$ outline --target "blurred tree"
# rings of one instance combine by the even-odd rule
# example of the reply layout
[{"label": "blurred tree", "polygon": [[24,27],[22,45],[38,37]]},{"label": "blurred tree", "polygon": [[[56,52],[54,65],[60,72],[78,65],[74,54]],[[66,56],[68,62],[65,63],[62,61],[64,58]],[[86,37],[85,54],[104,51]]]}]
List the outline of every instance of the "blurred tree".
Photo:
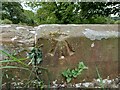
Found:
[{"label": "blurred tree", "polygon": [[[120,3],[118,2],[59,2],[55,1],[57,2],[27,2],[26,5],[30,6],[34,11],[37,7],[37,9],[36,13],[32,13],[34,12],[28,10],[24,10],[19,2],[2,2],[2,19],[8,19],[12,21],[12,22],[16,24],[17,23],[27,23],[29,25],[47,24],[53,24],[51,23],[62,24],[72,24],[72,23],[76,24],[87,23],[85,24],[92,23],[112,23],[114,22],[109,18],[111,14],[115,14],[118,13],[118,15],[120,11],[119,6],[120,8]],[[107,21],[111,20],[110,21],[110,22]]]},{"label": "blurred tree", "polygon": [[26,17],[25,22],[29,25],[33,25],[31,26],[37,25],[39,21],[38,18],[37,18],[35,13],[29,10],[24,10],[24,14],[27,18]]},{"label": "blurred tree", "polygon": [[97,15],[98,16],[104,16],[102,17],[106,16],[107,17],[111,15],[111,14],[115,14],[113,15],[118,14],[120,17],[120,12],[119,14],[120,10],[120,2],[82,2],[80,3],[81,9],[81,13],[83,18],[88,18],[86,19],[93,17]]},{"label": "blurred tree", "polygon": [[24,22],[25,17],[23,13],[24,11],[20,3],[18,2],[2,2],[2,19],[7,19],[11,20],[14,24],[15,22],[15,24],[21,22],[19,21]]},{"label": "blurred tree", "polygon": [[[120,11],[119,6],[120,6],[119,2],[30,2],[26,4],[29,4],[27,5],[33,8],[37,7],[38,8],[37,13],[37,17],[39,18],[39,22],[40,24],[47,23],[69,24],[74,23],[80,24],[81,23],[96,23],[96,21],[98,21],[97,23],[106,23],[106,19],[105,18],[109,19],[111,18],[109,18],[111,14],[115,14],[119,12]],[[95,19],[96,17],[100,17],[96,19]],[[104,17],[104,20],[101,19],[103,19]]]},{"label": "blurred tree", "polygon": [[38,17],[40,22],[38,23],[59,23],[63,24],[64,22],[64,24],[71,23],[77,23],[81,21],[77,21],[81,19],[78,19],[80,15],[79,15],[80,13],[78,12],[80,7],[79,4],[75,4],[74,2],[37,2],[36,5],[34,1],[34,3],[32,2],[28,2],[30,3],[26,3],[33,8],[37,6],[37,7],[40,6],[41,6],[37,11],[37,17]]},{"label": "blurred tree", "polygon": [[56,7],[54,4],[55,3],[49,3],[51,2],[47,3],[40,3],[40,4],[42,7],[37,10],[37,17],[38,17],[41,24],[46,23],[46,22],[50,24],[51,23],[57,23],[56,20],[57,22],[57,18],[54,12],[54,11]]}]

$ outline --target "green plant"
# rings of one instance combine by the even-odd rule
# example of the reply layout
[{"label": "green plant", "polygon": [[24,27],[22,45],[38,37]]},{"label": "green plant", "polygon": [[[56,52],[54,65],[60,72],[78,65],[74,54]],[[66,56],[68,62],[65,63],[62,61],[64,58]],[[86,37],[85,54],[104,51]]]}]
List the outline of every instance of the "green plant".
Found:
[{"label": "green plant", "polygon": [[[32,60],[28,63],[28,65],[32,64],[32,69],[31,74],[32,72],[36,72],[35,73],[36,78],[35,76],[36,79],[29,82],[28,80],[29,84],[33,84],[33,86],[35,86],[37,88],[41,88],[42,89],[44,84],[40,77],[39,76],[39,72],[41,72],[40,69],[45,70],[47,73],[48,75],[48,72],[46,68],[41,67],[37,66],[42,62],[42,50],[41,52],[40,48],[35,47],[34,46],[28,54],[28,58]],[[31,75],[30,73],[29,77],[30,79]]]},{"label": "green plant", "polygon": [[89,68],[85,66],[83,62],[79,62],[78,67],[74,69],[68,69],[62,72],[62,74],[66,79],[67,83],[69,83],[72,79],[77,77],[77,76],[81,74],[84,69],[88,69]]},{"label": "green plant", "polygon": [[28,54],[28,58],[32,59],[31,60],[29,64],[35,65],[40,64],[41,61],[42,63],[42,51],[38,48],[34,48],[36,47],[32,48],[31,52],[29,53]]},{"label": "green plant", "polygon": [[0,18],[0,24],[2,24],[2,20]]},{"label": "green plant", "polygon": [[[12,55],[11,55],[8,53],[2,50],[0,50],[1,53],[9,57],[9,59],[1,60],[0,63],[14,62],[20,63],[23,67],[9,66],[1,66],[0,69],[7,68],[21,68],[28,70],[30,70],[26,67],[30,67],[29,66],[21,61],[26,60],[28,59],[26,58],[21,58],[19,59]],[[22,68],[24,67],[25,67],[27,68]]]},{"label": "green plant", "polygon": [[120,24],[120,20],[118,20],[113,23],[117,24]]},{"label": "green plant", "polygon": [[97,16],[97,15],[87,20],[91,21],[88,23],[97,24],[113,24],[114,22],[114,20],[109,17],[101,16]]},{"label": "green plant", "polygon": [[[9,59],[1,60],[0,61],[0,69],[11,69],[11,68],[14,69],[14,68],[18,69],[22,69],[30,71],[31,70],[27,67],[29,66],[21,61],[26,60],[26,58],[23,58],[19,59],[12,55],[11,55],[8,53],[2,50],[0,50],[0,55],[3,54],[7,56],[8,58],[9,56]],[[22,65],[22,67],[14,66],[9,66],[6,64],[7,65],[3,65],[1,64],[8,63],[10,62],[16,62]],[[2,76],[1,75],[1,80],[0,78],[1,82],[0,80],[1,84],[2,84],[2,77],[3,75],[2,74],[2,72],[1,74]],[[3,86],[1,85],[0,86],[1,89],[0,90],[3,88],[1,87]],[[2,70],[0,70],[0,71],[1,71]],[[9,82],[8,81],[8,83],[9,83]]]},{"label": "green plant", "polygon": [[100,81],[100,84],[101,88],[105,89],[104,88],[104,84],[101,76],[100,75],[100,74],[97,67],[96,68],[97,75]]},{"label": "green plant", "polygon": [[[12,68],[23,69],[30,71],[29,72],[28,82],[26,83],[25,87],[32,86],[33,84],[33,87],[37,88],[41,88],[42,89],[44,84],[41,78],[40,77],[39,73],[41,69],[47,72],[48,77],[49,79],[49,74],[47,69],[42,67],[38,66],[42,61],[42,51],[38,48],[34,47],[30,52],[29,54],[28,52],[28,57],[26,58],[21,58],[19,59],[15,57],[15,56],[8,53],[2,50],[0,50],[1,53],[9,57],[8,58],[7,60],[5,59],[6,60],[1,60],[0,63],[1,63],[16,62],[22,65],[22,67],[14,66],[10,66],[6,65],[4,66],[0,66],[0,69],[7,69],[5,68],[12,69],[10,68],[14,69]],[[29,64],[27,64],[22,61],[27,60],[28,60],[28,58],[32,60],[29,62]],[[34,73],[35,77],[34,80],[31,80],[31,75],[33,75]],[[31,65],[32,63],[32,67],[31,67],[30,63]],[[32,68],[32,70],[30,69]]]},{"label": "green plant", "polygon": [[8,19],[5,19],[1,21],[1,24],[12,24],[12,21]]}]

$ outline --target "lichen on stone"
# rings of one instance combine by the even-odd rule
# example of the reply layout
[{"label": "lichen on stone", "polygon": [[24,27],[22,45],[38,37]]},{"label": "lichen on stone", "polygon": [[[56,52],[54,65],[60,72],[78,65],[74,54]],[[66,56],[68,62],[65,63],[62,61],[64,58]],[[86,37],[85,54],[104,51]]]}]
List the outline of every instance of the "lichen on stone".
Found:
[{"label": "lichen on stone", "polygon": [[115,31],[97,31],[90,29],[85,29],[85,31],[83,33],[85,36],[91,40],[98,40],[112,38],[117,38],[118,37],[120,33]]}]

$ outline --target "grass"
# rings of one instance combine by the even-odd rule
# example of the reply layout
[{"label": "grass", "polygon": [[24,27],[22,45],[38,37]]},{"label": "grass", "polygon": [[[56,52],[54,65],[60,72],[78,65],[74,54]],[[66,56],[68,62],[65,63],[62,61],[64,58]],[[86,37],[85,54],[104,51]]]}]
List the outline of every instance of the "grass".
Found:
[{"label": "grass", "polygon": [[[9,65],[0,66],[0,69],[21,69],[28,70],[30,72],[28,78],[28,82],[26,82],[25,86],[28,86],[26,85],[30,86],[28,84],[30,84],[35,81],[36,81],[36,86],[35,84],[36,87],[34,88],[38,88],[42,89],[44,84],[42,80],[38,74],[37,73],[38,70],[42,70],[46,72],[48,77],[48,79],[50,79],[49,76],[50,76],[47,68],[42,67],[38,66],[42,60],[42,53],[39,49],[35,48],[33,48],[29,54],[30,55],[26,58],[17,58],[14,56],[2,50],[0,50],[0,54],[1,53],[9,58],[7,59],[1,60],[0,63],[16,62],[22,65],[21,67],[19,66],[20,67],[16,66],[7,66]],[[33,62],[31,63],[32,65],[27,64],[22,61],[29,60],[27,59],[31,59],[32,60],[28,63]],[[35,79],[31,80],[31,76],[34,75],[35,75]],[[48,80],[48,89],[50,86],[50,80]],[[31,68],[33,69],[30,69]]]},{"label": "grass", "polygon": [[[1,60],[0,62],[3,63],[7,62],[5,63],[10,62],[17,62],[21,64],[25,67],[30,67],[28,65],[22,62],[22,60],[27,60],[27,58],[23,58],[19,59],[13,56],[14,55],[9,55],[11,54],[4,52],[6,51],[0,50],[1,53],[9,57],[11,60]],[[3,67],[4,67],[4,66],[3,65]],[[2,68],[2,67],[1,66],[1,68]]]},{"label": "grass", "polygon": [[100,80],[100,85],[102,89],[103,87],[103,90],[104,90],[104,85],[103,80],[101,76],[97,67],[96,65],[96,69],[97,75]]}]

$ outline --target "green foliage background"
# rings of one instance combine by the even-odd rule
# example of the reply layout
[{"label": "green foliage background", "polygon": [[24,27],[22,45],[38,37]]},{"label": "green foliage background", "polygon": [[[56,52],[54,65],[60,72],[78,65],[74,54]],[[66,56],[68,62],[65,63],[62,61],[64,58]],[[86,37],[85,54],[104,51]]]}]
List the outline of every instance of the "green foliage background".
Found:
[{"label": "green foliage background", "polygon": [[[20,2],[2,2],[2,18],[0,19],[4,20],[1,22],[4,24],[4,21],[6,19],[12,21],[13,24],[25,24],[35,26],[33,25],[48,24],[108,24],[119,23],[120,17],[119,11],[120,12],[119,6],[120,8],[120,2],[26,2],[25,5],[26,6],[31,8],[33,10],[24,10]],[[117,19],[110,18],[111,14],[118,14],[118,15]],[[37,8],[36,12],[34,12],[34,9]]]}]

